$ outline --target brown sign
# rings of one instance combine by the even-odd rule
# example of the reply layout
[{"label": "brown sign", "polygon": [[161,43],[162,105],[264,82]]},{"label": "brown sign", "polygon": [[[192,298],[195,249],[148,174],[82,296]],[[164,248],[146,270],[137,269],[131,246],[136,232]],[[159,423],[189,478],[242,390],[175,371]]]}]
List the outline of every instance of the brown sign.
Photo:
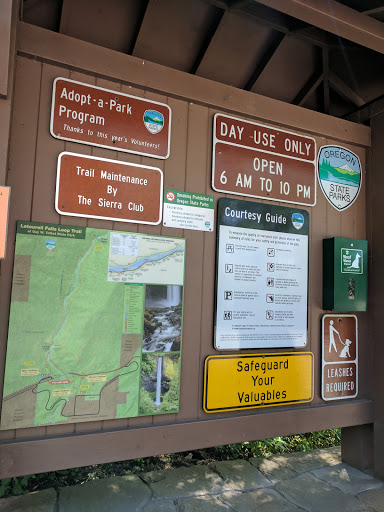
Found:
[{"label": "brown sign", "polygon": [[168,159],[170,143],[171,110],[168,105],[62,78],[56,78],[54,82],[50,127],[51,135],[58,139],[70,141],[163,159]]},{"label": "brown sign", "polygon": [[65,152],[59,155],[58,161],[55,206],[57,212],[63,215],[94,218],[155,225],[161,222],[163,186],[163,175],[161,170],[157,168]]},{"label": "brown sign", "polygon": [[334,400],[352,398],[357,396],[358,392],[358,336],[357,317],[354,315],[324,315],[322,321],[322,396],[323,400]]},{"label": "brown sign", "polygon": [[220,114],[216,114],[214,118],[212,181],[212,188],[219,192],[312,206],[316,204],[316,178],[315,171],[316,143],[313,138]]}]

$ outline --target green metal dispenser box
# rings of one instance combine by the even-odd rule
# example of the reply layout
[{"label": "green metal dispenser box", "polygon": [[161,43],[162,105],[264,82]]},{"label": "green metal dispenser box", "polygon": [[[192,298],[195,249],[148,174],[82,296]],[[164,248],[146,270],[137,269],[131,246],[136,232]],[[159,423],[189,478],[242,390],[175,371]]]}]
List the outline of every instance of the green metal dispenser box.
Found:
[{"label": "green metal dispenser box", "polygon": [[328,310],[343,311],[367,311],[367,299],[368,245],[366,240],[360,240],[337,237],[323,240],[323,309]]}]

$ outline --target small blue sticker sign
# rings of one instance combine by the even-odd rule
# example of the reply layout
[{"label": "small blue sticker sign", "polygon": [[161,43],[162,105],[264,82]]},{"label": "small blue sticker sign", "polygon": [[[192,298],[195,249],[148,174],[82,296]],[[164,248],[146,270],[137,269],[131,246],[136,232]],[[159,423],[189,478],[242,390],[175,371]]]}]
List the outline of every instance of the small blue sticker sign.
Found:
[{"label": "small blue sticker sign", "polygon": [[143,117],[144,123],[145,126],[150,133],[155,134],[159,133],[163,128],[164,124],[164,116],[159,112],[155,110],[146,110]]},{"label": "small blue sticker sign", "polygon": [[303,227],[304,223],[304,217],[302,214],[298,213],[294,213],[293,215],[292,213],[292,222],[294,227],[298,230],[299,230]]},{"label": "small blue sticker sign", "polygon": [[47,249],[50,251],[54,250],[56,246],[56,241],[51,239],[47,239],[45,243]]},{"label": "small blue sticker sign", "polygon": [[319,149],[317,165],[318,179],[321,188],[328,201],[333,207],[339,211],[343,211],[353,204],[357,198],[360,191],[362,179],[362,172],[359,157],[351,151],[343,147],[339,146],[328,145],[323,146]]}]

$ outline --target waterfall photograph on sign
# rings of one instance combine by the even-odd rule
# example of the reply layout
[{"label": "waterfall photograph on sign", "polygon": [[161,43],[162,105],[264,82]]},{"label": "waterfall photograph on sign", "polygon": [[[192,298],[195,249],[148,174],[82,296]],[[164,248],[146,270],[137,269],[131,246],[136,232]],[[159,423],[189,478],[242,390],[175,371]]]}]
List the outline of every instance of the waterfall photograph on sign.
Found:
[{"label": "waterfall photograph on sign", "polygon": [[180,353],[156,354],[143,353],[142,358],[140,398],[139,401],[139,415],[146,415],[170,413],[178,412],[179,408],[180,367]]},{"label": "waterfall photograph on sign", "polygon": [[145,299],[144,329],[143,344],[143,352],[174,352],[180,350],[181,336],[182,300],[182,292],[183,290],[181,286],[162,285],[147,285]]}]

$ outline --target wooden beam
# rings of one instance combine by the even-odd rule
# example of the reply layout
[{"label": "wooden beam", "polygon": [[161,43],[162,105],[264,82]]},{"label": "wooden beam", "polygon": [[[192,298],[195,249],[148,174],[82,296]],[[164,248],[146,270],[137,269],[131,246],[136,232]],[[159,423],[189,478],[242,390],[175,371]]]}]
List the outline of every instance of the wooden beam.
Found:
[{"label": "wooden beam", "polygon": [[6,98],[8,94],[9,69],[10,63],[11,37],[12,13],[12,0],[2,0],[0,3],[0,97]]},{"label": "wooden beam", "polygon": [[216,13],[216,15],[209,26],[204,39],[201,45],[199,52],[193,65],[190,70],[190,74],[195,74],[199,67],[210,44],[221,22],[225,12],[226,11],[222,10]]},{"label": "wooden beam", "polygon": [[264,70],[267,65],[281,43],[285,36],[285,34],[281,33],[277,33],[270,45],[247,82],[244,87],[244,90],[249,91],[252,89],[256,82],[259,77]]},{"label": "wooden beam", "polygon": [[370,146],[371,133],[369,128],[304,109],[298,111],[299,107],[209,80],[98,46],[21,22],[18,23],[17,30],[17,49],[20,54],[30,58],[53,63],[66,68],[155,91],[172,97],[181,98],[240,116],[241,115],[252,116],[256,119],[274,123],[311,133],[317,133],[338,140],[341,134],[344,141],[362,146]]},{"label": "wooden beam", "polygon": [[301,106],[305,105],[306,101],[312,96],[322,82],[323,80],[323,74],[315,73],[312,76],[297,95],[295,99],[291,102],[295,105]]},{"label": "wooden beam", "polygon": [[227,11],[240,16],[251,17],[272,29],[287,34],[291,34],[298,38],[320,47],[329,47],[336,46],[337,42],[336,37],[324,31],[300,21],[296,18],[284,14],[258,3],[253,0],[247,0],[236,2],[230,5],[220,0],[203,0],[206,2],[221,8]]},{"label": "wooden beam", "polygon": [[323,112],[328,115],[330,111],[330,102],[329,79],[329,52],[325,48],[322,52],[322,58],[323,80]]},{"label": "wooden beam", "polygon": [[368,15],[372,15],[377,14],[383,12],[384,12],[384,6],[375,8],[368,10],[362,11],[361,10],[362,14]]},{"label": "wooden beam", "polygon": [[133,37],[131,43],[130,50],[129,48],[128,54],[132,55],[133,54],[137,39],[144,19],[146,11],[148,6],[149,0],[142,0],[141,5],[141,10],[140,15],[137,21]]},{"label": "wooden beam", "polygon": [[332,88],[341,96],[345,99],[349,101],[359,107],[363,106],[366,102],[356,93],[340,78],[333,72],[329,72],[329,82]]},{"label": "wooden beam", "polygon": [[262,4],[272,8],[282,13],[295,17],[310,24],[380,53],[384,53],[384,24],[379,21],[369,17],[334,0],[252,0],[257,4]]},{"label": "wooden beam", "polygon": [[354,111],[344,115],[342,118],[356,123],[365,123],[369,121],[374,117],[384,113],[384,95],[380,95],[379,97],[372,100],[368,102]]},{"label": "wooden beam", "polygon": [[373,423],[373,402],[366,400],[354,400],[343,404],[330,404],[290,409],[289,413],[294,420],[287,422],[287,408],[270,412],[258,411],[248,415],[239,415],[229,418],[217,418],[154,426],[145,426],[118,431],[83,434],[49,438],[6,442],[0,445],[0,478],[64,469],[92,464],[97,464],[183,451],[206,448],[211,446],[242,442],[262,438],[267,421],[270,437],[297,434],[297,427],[301,428],[303,432],[367,424]]},{"label": "wooden beam", "polygon": [[287,16],[282,13],[262,5],[254,0],[251,0],[251,2],[242,8],[235,6],[229,10],[236,14],[248,16],[252,16],[256,20],[261,22],[267,25],[271,28],[285,34],[291,34],[297,37],[317,46],[324,47],[335,45],[334,37],[327,33],[311,26],[303,27],[298,26],[297,22],[297,18]]}]

